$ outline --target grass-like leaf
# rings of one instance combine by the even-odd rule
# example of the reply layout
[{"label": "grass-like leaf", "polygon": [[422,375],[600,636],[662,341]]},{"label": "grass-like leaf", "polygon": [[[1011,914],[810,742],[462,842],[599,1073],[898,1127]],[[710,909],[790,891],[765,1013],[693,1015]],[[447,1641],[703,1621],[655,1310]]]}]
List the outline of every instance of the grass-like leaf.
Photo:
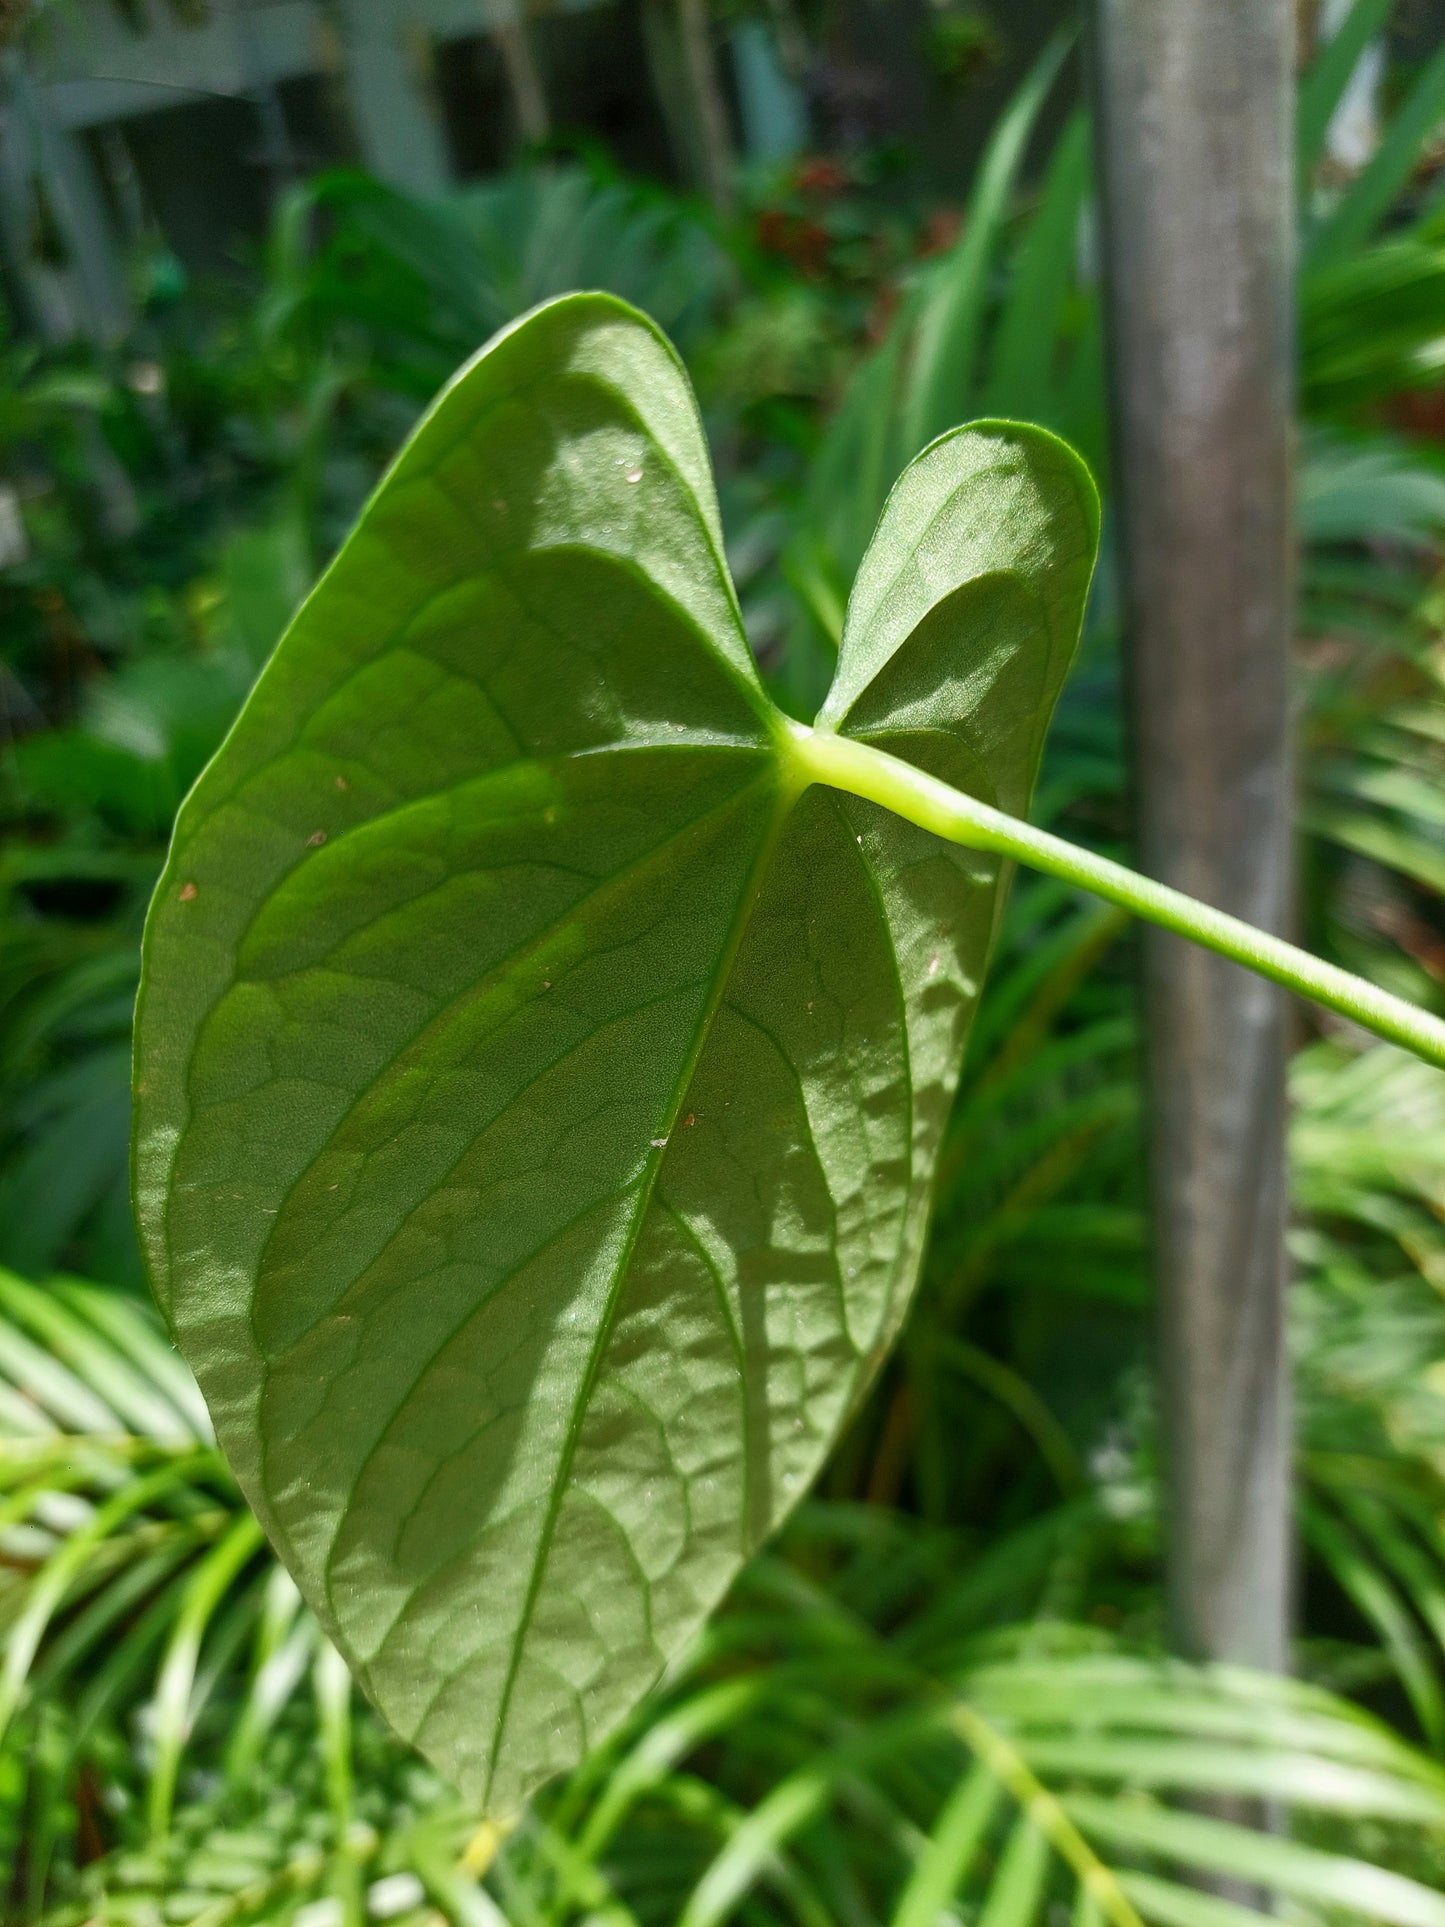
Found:
[{"label": "grass-like leaf", "polygon": [[[0,1851],[8,1854],[7,1919],[67,1927],[92,1919],[260,1923],[314,1901],[353,1919],[406,1893],[461,1927],[636,1920],[931,1924],[942,1916],[1037,1921],[1061,1905],[1114,1926],[1245,1927],[1260,1914],[1196,1892],[1200,1872],[1241,1872],[1266,1891],[1412,1927],[1434,1927],[1445,1793],[1442,1770],[1368,1716],[1309,1684],[1201,1669],[1113,1649],[1094,1631],[1042,1620],[1005,1629],[994,1624],[978,1566],[955,1548],[930,1579],[909,1557],[916,1527],[865,1508],[814,1507],[787,1559],[765,1552],[661,1692],[510,1833],[486,1825],[415,1767],[351,1696],[346,1671],[282,1570],[254,1549],[257,1529],[204,1433],[184,1434],[176,1366],[143,1307],[60,1280],[41,1290],[2,1277],[3,1385],[34,1417],[22,1434],[0,1412],[0,1615],[22,1691],[0,1753]],[[108,1416],[100,1432],[74,1430],[77,1391],[119,1385],[133,1366],[156,1424]],[[1293,1817],[1290,1838],[1188,1812],[1201,1797],[1244,1798],[1263,1789]],[[72,1360],[43,1382],[12,1342],[51,1329],[56,1306],[67,1314]],[[75,1804],[99,1778],[108,1790],[99,1829],[77,1842]],[[58,1597],[49,1578],[62,1554],[68,1581]],[[98,1518],[110,1496],[137,1499]]]}]

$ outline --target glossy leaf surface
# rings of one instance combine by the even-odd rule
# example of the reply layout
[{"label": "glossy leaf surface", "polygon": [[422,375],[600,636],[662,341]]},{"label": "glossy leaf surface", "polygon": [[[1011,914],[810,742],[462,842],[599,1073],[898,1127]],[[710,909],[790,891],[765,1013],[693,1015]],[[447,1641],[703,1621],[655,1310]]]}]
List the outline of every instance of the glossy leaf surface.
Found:
[{"label": "glossy leaf surface", "polygon": [[[275,1544],[379,1708],[471,1796],[504,1814],[616,1724],[716,1603],[743,1561],[803,1493],[898,1327],[916,1278],[934,1159],[1000,904],[997,861],[944,845],[867,803],[804,784],[752,663],[725,564],[705,442],[682,367],[650,322],[612,298],[576,295],[542,308],[498,337],[444,390],[279,647],[226,744],[184,807],[148,928],[137,1040],[137,1201],[154,1287],[211,1406],[219,1438]],[[1076,457],[1039,430],[984,423],[936,442],[902,478],[859,576],[824,725],[862,736],[1011,811],[1025,810],[1047,720],[1077,637],[1097,532],[1094,491]]]}]

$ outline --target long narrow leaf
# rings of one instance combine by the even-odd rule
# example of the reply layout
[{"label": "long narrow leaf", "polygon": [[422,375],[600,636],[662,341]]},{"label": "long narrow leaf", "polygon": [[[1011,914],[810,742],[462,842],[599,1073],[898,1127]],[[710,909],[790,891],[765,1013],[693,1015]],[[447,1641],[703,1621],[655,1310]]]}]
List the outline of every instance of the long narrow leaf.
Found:
[{"label": "long narrow leaf", "polygon": [[264,1540],[259,1524],[249,1512],[242,1512],[222,1540],[196,1570],[188,1586],[158,1680],[154,1709],[154,1754],[148,1794],[148,1817],[152,1838],[160,1838],[169,1826],[180,1758],[189,1720],[191,1690],[202,1640],[207,1627],[230,1586]]},{"label": "long narrow leaf", "polygon": [[1136,1806],[1095,1796],[1075,1795],[1065,1799],[1067,1810],[1090,1838],[1166,1857],[1187,1868],[1219,1873],[1259,1883],[1291,1897],[1346,1908],[1395,1927],[1445,1927],[1445,1898],[1411,1879],[1353,1859],[1231,1823],[1142,1804]]},{"label": "long narrow leaf", "polygon": [[1088,118],[1080,111],[1072,117],[1054,148],[1039,205],[1029,222],[1017,254],[993,342],[990,375],[983,403],[987,414],[1040,421],[1062,431],[1057,395],[1053,392],[1061,322],[1075,271],[1079,223],[1090,183]]},{"label": "long narrow leaf", "polygon": [[995,1778],[980,1764],[961,1779],[940,1814],[924,1851],[919,1855],[893,1915],[892,1927],[935,1927],[972,1867],[1002,1796]]},{"label": "long narrow leaf", "polygon": [[1387,214],[1419,161],[1422,148],[1435,132],[1445,112],[1445,49],[1443,45],[1429,62],[1391,122],[1375,154],[1317,230],[1308,247],[1308,260],[1312,267],[1338,261],[1369,238]]},{"label": "long narrow leaf", "polygon": [[955,423],[968,418],[987,297],[987,274],[1037,115],[1067,51],[1067,40],[1060,36],[1047,47],[1000,120],[981,162],[960,243],[940,267],[938,282],[922,310],[915,339],[914,360],[904,416],[904,437],[909,457]]},{"label": "long narrow leaf", "polygon": [[1394,0],[1357,0],[1318,54],[1299,90],[1296,111],[1297,163],[1301,183],[1307,182],[1322,154],[1329,125],[1365,48],[1385,27],[1394,6]]}]

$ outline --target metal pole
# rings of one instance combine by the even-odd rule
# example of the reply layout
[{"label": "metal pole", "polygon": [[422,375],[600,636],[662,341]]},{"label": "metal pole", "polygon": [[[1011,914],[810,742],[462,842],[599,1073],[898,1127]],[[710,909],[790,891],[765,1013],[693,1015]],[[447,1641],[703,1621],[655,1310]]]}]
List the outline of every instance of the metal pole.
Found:
[{"label": "metal pole", "polygon": [[[1291,424],[1293,7],[1288,0],[1096,0],[1095,70],[1111,340],[1115,462],[1124,570],[1140,855],[1147,873],[1281,935],[1291,912],[1289,657],[1292,629]],[[1175,938],[1150,931],[1144,938],[1152,1213],[1160,1319],[1170,1598],[1177,1646],[1190,1655],[1280,1669],[1287,1665],[1290,1585],[1289,1399],[1284,1347],[1286,1010],[1281,993]]]}]

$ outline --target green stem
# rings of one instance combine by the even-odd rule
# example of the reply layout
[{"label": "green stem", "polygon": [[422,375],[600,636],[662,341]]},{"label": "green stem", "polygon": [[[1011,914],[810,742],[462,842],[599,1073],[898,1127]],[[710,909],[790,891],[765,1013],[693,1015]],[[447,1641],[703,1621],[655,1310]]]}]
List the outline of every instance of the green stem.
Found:
[{"label": "green stem", "polygon": [[1244,922],[969,797],[899,759],[858,740],[790,724],[788,744],[802,781],[818,782],[879,803],[905,819],[958,844],[1003,855],[1083,889],[1244,966],[1410,1050],[1431,1063],[1445,1067],[1445,1023],[1409,1003]]}]

